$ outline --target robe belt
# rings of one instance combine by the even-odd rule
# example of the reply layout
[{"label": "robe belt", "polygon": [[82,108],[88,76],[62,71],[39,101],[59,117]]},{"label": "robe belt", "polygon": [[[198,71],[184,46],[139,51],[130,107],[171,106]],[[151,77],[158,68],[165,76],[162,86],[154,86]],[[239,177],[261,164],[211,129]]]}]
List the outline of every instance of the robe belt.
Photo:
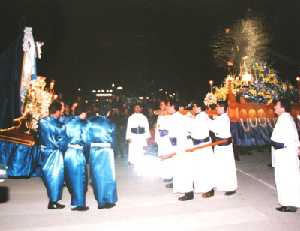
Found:
[{"label": "robe belt", "polygon": [[143,127],[138,127],[134,128],[131,128],[131,133],[138,134],[144,134],[145,132],[145,128]]},{"label": "robe belt", "polygon": [[177,144],[177,138],[175,137],[170,137],[169,139],[171,143],[172,146],[176,146]]},{"label": "robe belt", "polygon": [[111,143],[91,143],[91,147],[107,148],[110,148],[111,147]]},{"label": "robe belt", "polygon": [[59,148],[57,147],[53,147],[44,145],[40,145],[40,149],[43,150],[48,149],[55,150],[59,150]]},{"label": "robe belt", "polygon": [[160,129],[158,130],[160,137],[164,137],[164,136],[168,135],[168,130],[162,129]]},{"label": "robe belt", "polygon": [[83,146],[79,144],[68,144],[68,147],[81,150],[83,149]]},{"label": "robe belt", "polygon": [[215,141],[222,141],[226,142],[222,144],[218,144],[217,146],[227,146],[231,144],[232,142],[232,137],[226,138],[215,137]]},{"label": "robe belt", "polygon": [[209,142],[211,140],[209,139],[211,138],[207,137],[203,139],[196,139],[192,137],[191,138],[191,139],[193,143],[193,145],[197,145],[203,143]]},{"label": "robe belt", "polygon": [[286,147],[284,144],[285,143],[274,142],[276,141],[271,140],[271,145],[274,149],[278,150],[276,149],[282,149]]}]

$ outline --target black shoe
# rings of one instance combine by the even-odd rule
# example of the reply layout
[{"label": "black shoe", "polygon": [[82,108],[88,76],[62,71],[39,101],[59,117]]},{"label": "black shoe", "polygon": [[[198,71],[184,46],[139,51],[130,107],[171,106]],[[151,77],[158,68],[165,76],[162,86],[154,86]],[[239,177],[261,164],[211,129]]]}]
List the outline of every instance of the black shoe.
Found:
[{"label": "black shoe", "polygon": [[65,208],[65,205],[61,204],[57,202],[49,202],[48,207],[48,209],[61,209]]},{"label": "black shoe", "polygon": [[227,196],[233,195],[237,192],[235,191],[228,191],[223,194]]},{"label": "black shoe", "polygon": [[165,186],[167,188],[173,188],[173,183],[170,183]]},{"label": "black shoe", "polygon": [[293,206],[282,206],[275,209],[281,212],[296,212],[297,210],[297,208]]},{"label": "black shoe", "polygon": [[78,206],[70,209],[73,211],[85,211],[89,210],[89,207],[87,206]]},{"label": "black shoe", "polygon": [[205,198],[213,197],[214,195],[214,190],[213,189],[207,192],[202,194],[202,197]]},{"label": "black shoe", "polygon": [[183,201],[189,200],[193,200],[194,198],[194,193],[192,190],[191,192],[185,193],[184,196],[178,198],[178,200]]},{"label": "black shoe", "polygon": [[115,206],[117,204],[113,203],[105,203],[105,204],[101,206],[102,205],[98,205],[98,209],[109,209]]},{"label": "black shoe", "polygon": [[172,180],[172,178],[168,179],[163,179],[163,182],[168,183],[166,182],[171,182]]}]

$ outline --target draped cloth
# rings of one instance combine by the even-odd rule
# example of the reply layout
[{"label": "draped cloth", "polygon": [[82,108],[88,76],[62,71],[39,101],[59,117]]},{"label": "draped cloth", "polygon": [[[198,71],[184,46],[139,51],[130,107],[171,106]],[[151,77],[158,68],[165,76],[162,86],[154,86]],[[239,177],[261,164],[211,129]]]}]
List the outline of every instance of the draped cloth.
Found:
[{"label": "draped cloth", "polygon": [[65,143],[66,141],[65,128],[58,120],[51,116],[43,118],[39,121],[39,136],[41,147],[41,155],[42,177],[43,181],[47,189],[47,193],[48,197],[51,202],[56,202],[62,198],[62,192],[64,180],[64,164],[63,155],[64,149],[66,145]]},{"label": "draped cloth", "polygon": [[117,194],[114,157],[113,149],[115,132],[115,125],[106,118],[101,116],[95,116],[90,119],[88,134],[89,143],[91,143],[89,159],[90,173],[94,194],[99,206],[103,206],[108,203],[112,204],[116,203],[118,199]]},{"label": "draped cloth", "polygon": [[[270,144],[270,138],[273,129],[272,124],[265,119],[265,120],[254,122],[249,121],[249,120],[238,122],[231,122],[231,132],[233,140],[235,145],[247,147],[255,146],[259,146],[266,145]],[[270,119],[267,120],[270,121]]]},{"label": "draped cloth", "polygon": [[20,81],[22,62],[22,41],[23,33],[20,33],[18,37],[5,51],[0,54],[0,128],[6,128],[11,126],[14,119],[20,116]]},{"label": "draped cloth", "polygon": [[0,164],[8,167],[7,173],[9,177],[23,177],[40,176],[40,149],[36,144],[32,147],[27,146],[22,144],[18,144],[12,143],[8,141],[0,141]]}]

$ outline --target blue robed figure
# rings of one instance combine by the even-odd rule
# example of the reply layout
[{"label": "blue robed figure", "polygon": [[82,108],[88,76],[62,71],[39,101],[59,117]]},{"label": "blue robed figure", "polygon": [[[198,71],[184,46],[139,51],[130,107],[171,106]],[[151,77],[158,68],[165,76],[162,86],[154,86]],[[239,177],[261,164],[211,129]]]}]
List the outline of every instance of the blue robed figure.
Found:
[{"label": "blue robed figure", "polygon": [[42,118],[39,122],[39,139],[41,151],[41,155],[42,177],[44,183],[47,189],[47,193],[49,200],[48,209],[61,209],[65,207],[64,205],[57,203],[62,197],[62,192],[64,180],[64,166],[63,153],[65,150],[66,143],[66,139],[65,126],[58,120],[61,115],[61,110],[62,106],[59,101],[55,101],[50,104],[49,110],[49,116]]},{"label": "blue robed figure", "polygon": [[64,124],[66,124],[71,121],[74,117],[73,115],[62,115],[59,119],[60,122]]},{"label": "blue robed figure", "polygon": [[90,174],[95,197],[98,203],[98,209],[109,208],[113,207],[117,201],[116,179],[115,174],[115,169],[113,148],[114,142],[115,130],[115,126],[110,120],[103,116],[94,116],[89,119],[89,129],[88,133],[90,145],[90,154],[89,158],[90,170]]},{"label": "blue robed figure", "polygon": [[69,113],[69,105],[67,108],[67,104],[66,106],[65,102],[61,101],[62,107],[62,115],[60,116],[59,121],[63,123],[63,124],[67,124],[70,121],[75,117],[74,115]]},{"label": "blue robed figure", "polygon": [[71,202],[72,210],[85,211],[89,209],[86,205],[87,178],[86,158],[84,154],[84,148],[87,144],[88,126],[88,122],[86,118],[87,114],[84,106],[79,106],[77,112],[78,116],[73,117],[73,119],[66,123],[66,131],[68,143],[68,147],[65,153],[65,160],[64,158],[65,169],[66,183],[69,190],[71,194]]}]

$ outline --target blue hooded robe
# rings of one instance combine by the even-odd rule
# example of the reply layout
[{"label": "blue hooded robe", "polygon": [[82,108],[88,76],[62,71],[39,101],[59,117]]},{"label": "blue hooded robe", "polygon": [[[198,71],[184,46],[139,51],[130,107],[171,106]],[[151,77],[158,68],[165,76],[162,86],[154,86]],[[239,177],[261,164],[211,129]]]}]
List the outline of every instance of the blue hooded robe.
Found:
[{"label": "blue hooded robe", "polygon": [[86,163],[86,158],[83,152],[84,147],[87,143],[88,125],[88,120],[82,120],[78,117],[74,117],[73,119],[69,121],[66,125],[66,131],[68,143],[68,147],[66,152],[64,161],[65,167],[66,184],[71,194],[71,206],[76,206],[86,207],[87,176]]},{"label": "blue hooded robe", "polygon": [[106,204],[114,204],[117,200],[116,180],[115,175],[115,169],[113,147],[114,143],[115,129],[115,125],[111,121],[106,118],[102,116],[96,116],[89,119],[90,120],[88,134],[90,145],[90,154],[89,158],[90,168],[90,174],[92,181],[92,185],[94,192],[95,198],[98,202],[98,206],[103,206]]},{"label": "blue hooded robe", "polygon": [[48,116],[41,119],[38,126],[39,132],[39,140],[41,147],[41,155],[42,177],[43,181],[47,189],[47,194],[49,198],[50,202],[56,202],[62,198],[62,192],[64,180],[64,167],[63,152],[65,151],[66,143],[66,139],[65,126],[56,118],[52,116]]}]

